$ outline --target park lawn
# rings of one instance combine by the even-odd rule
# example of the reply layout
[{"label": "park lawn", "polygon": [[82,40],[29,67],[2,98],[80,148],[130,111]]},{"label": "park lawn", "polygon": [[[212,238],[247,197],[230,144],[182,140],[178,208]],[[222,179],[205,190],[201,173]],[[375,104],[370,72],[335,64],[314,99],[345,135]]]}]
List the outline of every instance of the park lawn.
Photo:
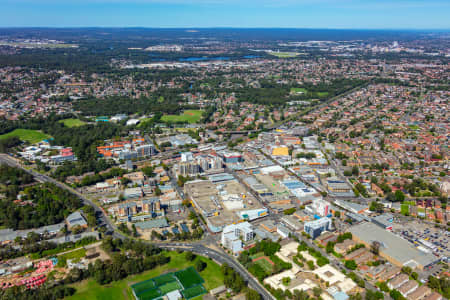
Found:
[{"label": "park lawn", "polygon": [[317,95],[320,97],[324,97],[328,96],[328,92],[317,92]]},{"label": "park lawn", "polygon": [[202,110],[186,110],[180,115],[165,115],[161,117],[161,121],[166,122],[173,122],[171,123],[180,122],[196,123],[201,119],[203,112]]},{"label": "park lawn", "polygon": [[268,54],[275,56],[279,58],[288,58],[295,57],[299,55],[300,55],[300,53],[292,52],[268,52]]},{"label": "park lawn", "polygon": [[86,124],[87,123],[78,119],[70,118],[68,119],[60,120],[59,122],[64,124],[65,126],[70,128],[73,127],[78,127],[82,126]]},{"label": "park lawn", "polygon": [[4,139],[9,137],[13,137],[15,136],[19,138],[20,140],[28,142],[32,144],[42,141],[43,140],[52,137],[40,131],[27,129],[16,129],[12,131],[2,135],[0,135],[0,139]]},{"label": "park lawn", "polygon": [[220,265],[207,258],[198,256],[195,260],[191,262],[186,260],[184,253],[170,252],[165,252],[171,256],[171,261],[167,264],[144,272],[140,274],[129,276],[122,280],[103,286],[98,284],[93,278],[70,285],[78,291],[72,296],[65,298],[68,300],[81,300],[88,299],[107,300],[111,299],[120,300],[133,300],[134,298],[131,291],[131,285],[160,275],[169,271],[177,271],[195,265],[195,261],[199,259],[207,263],[207,267],[203,271],[199,273],[205,281],[204,286],[208,291],[223,284],[223,280],[224,280]]},{"label": "park lawn", "polygon": [[303,88],[291,88],[290,92],[293,93],[307,93],[307,89]]}]

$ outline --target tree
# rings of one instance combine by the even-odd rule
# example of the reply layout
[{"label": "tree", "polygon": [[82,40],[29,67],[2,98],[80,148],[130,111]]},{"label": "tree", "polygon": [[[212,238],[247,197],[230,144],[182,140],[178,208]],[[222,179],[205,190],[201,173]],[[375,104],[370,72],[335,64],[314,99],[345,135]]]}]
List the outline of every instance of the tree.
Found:
[{"label": "tree", "polygon": [[199,272],[203,271],[207,266],[207,264],[201,260],[197,260],[195,263],[195,269]]},{"label": "tree", "polygon": [[384,211],[384,205],[381,203],[376,201],[372,201],[369,208],[370,211],[381,213]]},{"label": "tree", "polygon": [[71,231],[75,234],[78,234],[84,231],[84,228],[78,225],[74,226],[76,227],[73,227]]},{"label": "tree", "polygon": [[318,298],[322,294],[322,290],[321,288],[316,286],[316,287],[313,288],[313,292],[314,296]]},{"label": "tree", "polygon": [[392,299],[397,300],[402,300],[407,299],[403,297],[401,293],[397,290],[393,289],[394,290],[391,290],[389,294]]},{"label": "tree", "polygon": [[284,215],[292,215],[294,212],[295,214],[296,208],[294,207],[292,208],[286,209],[283,211]]},{"label": "tree", "polygon": [[122,176],[121,180],[120,180],[122,185],[125,186],[130,183],[131,183],[131,180],[129,178],[123,177]]},{"label": "tree", "polygon": [[345,262],[345,266],[347,269],[354,270],[357,268],[357,265],[355,261],[353,260],[346,260]]},{"label": "tree", "polygon": [[360,172],[359,173],[359,168],[357,166],[353,166],[352,169],[352,175],[357,176],[358,176]]},{"label": "tree", "polygon": [[395,202],[403,202],[405,199],[405,194],[400,190],[396,190],[394,194],[395,198]]},{"label": "tree", "polygon": [[286,277],[282,278],[282,281],[283,285],[288,286],[289,286],[290,282],[291,282],[291,278],[289,277]]},{"label": "tree", "polygon": [[154,169],[152,166],[148,166],[146,167],[145,167],[141,169],[144,174],[148,177],[153,177],[155,176]]},{"label": "tree", "polygon": [[366,189],[365,186],[358,182],[355,186],[355,188],[359,193],[365,197],[368,197],[368,194]]},{"label": "tree", "polygon": [[382,292],[378,291],[376,291],[374,292],[368,289],[366,291],[365,300],[379,300],[384,299],[384,296]]},{"label": "tree", "polygon": [[303,290],[294,290],[293,297],[292,299],[295,300],[305,300],[309,299],[309,296],[307,292]]},{"label": "tree", "polygon": [[193,261],[196,257],[196,255],[190,251],[187,251],[185,254],[185,256],[186,260],[191,261]]},{"label": "tree", "polygon": [[373,254],[378,255],[379,255],[380,243],[377,241],[373,241],[371,244],[370,250]]},{"label": "tree", "polygon": [[389,292],[389,288],[386,282],[384,281],[383,281],[378,284],[378,285],[381,291],[385,292]]},{"label": "tree", "polygon": [[335,243],[332,242],[328,242],[326,246],[326,252],[329,253],[333,253],[334,251],[334,249]]},{"label": "tree", "polygon": [[156,196],[160,196],[162,193],[159,187],[157,186],[154,191],[154,192]]},{"label": "tree", "polygon": [[362,297],[360,293],[355,293],[357,294],[349,295],[349,300],[362,300]]},{"label": "tree", "polygon": [[260,294],[259,293],[252,289],[248,288],[246,292],[246,300],[262,300],[262,298]]},{"label": "tree", "polygon": [[132,231],[133,237],[137,237],[138,235],[136,227],[134,223],[132,225]]},{"label": "tree", "polygon": [[348,177],[352,175],[352,172],[349,170],[345,170],[343,174],[344,174],[344,176]]}]

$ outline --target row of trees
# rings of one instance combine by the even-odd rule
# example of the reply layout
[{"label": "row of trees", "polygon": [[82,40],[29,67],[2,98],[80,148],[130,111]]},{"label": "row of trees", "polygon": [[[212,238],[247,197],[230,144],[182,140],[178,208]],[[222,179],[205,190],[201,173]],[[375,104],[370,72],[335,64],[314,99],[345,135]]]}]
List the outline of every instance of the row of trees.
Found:
[{"label": "row of trees", "polygon": [[127,171],[123,169],[119,168],[112,168],[107,172],[99,173],[92,175],[85,176],[77,185],[80,186],[86,186],[94,184],[100,182],[104,181],[109,178],[118,177],[122,176],[127,173]]},{"label": "row of trees", "polygon": [[40,288],[36,289],[26,289],[22,287],[15,286],[4,290],[0,290],[0,298],[6,300],[52,300],[63,299],[72,295],[77,291],[74,288],[62,285],[59,285],[55,287],[50,287],[44,286]]},{"label": "row of trees", "polygon": [[36,259],[55,254],[65,250],[69,250],[89,244],[97,240],[93,237],[87,237],[80,240],[76,242],[69,242],[58,244],[51,242],[45,241],[41,241],[42,237],[41,235],[34,233],[29,233],[27,238],[23,239],[19,238],[14,241],[22,246],[20,247],[14,247],[10,245],[2,246],[0,249],[0,260],[4,260],[9,259],[20,257],[29,254],[31,258]]}]

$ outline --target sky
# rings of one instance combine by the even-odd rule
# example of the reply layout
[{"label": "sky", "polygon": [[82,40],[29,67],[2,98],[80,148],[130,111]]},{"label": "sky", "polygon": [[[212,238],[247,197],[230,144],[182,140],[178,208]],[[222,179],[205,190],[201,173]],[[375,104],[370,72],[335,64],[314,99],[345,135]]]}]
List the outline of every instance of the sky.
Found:
[{"label": "sky", "polygon": [[450,0],[444,0],[0,0],[0,27],[135,27],[190,28],[213,27],[284,28],[391,29],[450,29]]}]

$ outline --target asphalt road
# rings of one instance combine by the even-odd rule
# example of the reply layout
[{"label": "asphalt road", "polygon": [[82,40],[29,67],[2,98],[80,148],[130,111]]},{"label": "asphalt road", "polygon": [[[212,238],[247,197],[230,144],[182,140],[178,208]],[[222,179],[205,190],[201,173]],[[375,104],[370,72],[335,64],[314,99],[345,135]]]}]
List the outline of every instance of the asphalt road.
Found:
[{"label": "asphalt road", "polygon": [[238,262],[235,259],[224,253],[207,247],[199,243],[164,243],[158,244],[159,247],[170,250],[179,250],[190,251],[197,254],[208,257],[212,259],[220,264],[227,264],[240,274],[250,287],[258,292],[265,299],[275,299],[250,273]]}]

